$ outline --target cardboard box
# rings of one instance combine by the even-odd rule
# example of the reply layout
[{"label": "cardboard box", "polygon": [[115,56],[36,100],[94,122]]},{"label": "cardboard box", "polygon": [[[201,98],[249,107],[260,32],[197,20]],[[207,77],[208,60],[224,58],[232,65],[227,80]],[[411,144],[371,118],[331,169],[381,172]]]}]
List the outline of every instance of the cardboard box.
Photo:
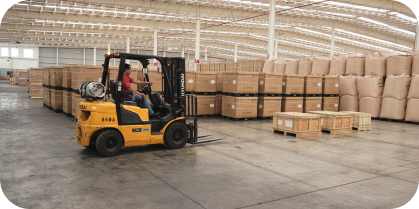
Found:
[{"label": "cardboard box", "polygon": [[322,110],[325,111],[329,111],[338,112],[339,110],[339,97],[323,97],[322,104]]},{"label": "cardboard box", "polygon": [[231,72],[227,72],[223,74],[224,80],[222,90],[223,92],[232,93],[238,93],[257,94],[258,92],[258,75],[257,73],[249,72],[237,72],[235,73]]},{"label": "cardboard box", "polygon": [[80,94],[72,93],[72,115],[78,119],[80,108],[80,103],[85,101],[85,99],[82,99]]},{"label": "cardboard box", "polygon": [[281,111],[282,97],[258,97],[258,103],[257,116],[260,117],[273,117],[273,113],[275,112],[279,112]]},{"label": "cardboard box", "polygon": [[322,82],[323,94],[339,94],[339,84],[340,80],[339,77],[328,76],[324,76]]},{"label": "cardboard box", "polygon": [[65,91],[62,92],[63,96],[63,103],[62,108],[63,112],[68,114],[72,114],[72,92],[68,91],[63,90]]},{"label": "cardboard box", "polygon": [[320,111],[311,111],[308,113],[320,115],[321,117],[321,126],[323,130],[331,130],[329,131],[336,130],[348,130],[352,131],[352,125],[353,121],[352,114],[350,114],[342,112]]},{"label": "cardboard box", "polygon": [[42,88],[43,90],[43,95],[42,93],[43,100],[43,104],[45,104],[46,106],[47,102],[47,91],[48,89],[44,87]]},{"label": "cardboard box", "polygon": [[[162,74],[159,74],[157,70],[158,69],[150,69],[150,65],[149,67],[148,74],[150,83],[151,82],[153,82],[152,89],[153,91],[162,92],[163,90],[163,85]],[[137,75],[137,80],[145,81],[144,80],[145,76],[146,75],[141,72],[140,71]],[[137,88],[139,88],[144,85],[137,85]]]},{"label": "cardboard box", "polygon": [[29,71],[29,81],[33,83],[42,83],[43,81],[43,69],[41,68],[30,68]]},{"label": "cardboard box", "polygon": [[29,83],[30,88],[29,93],[30,91],[30,97],[33,98],[43,98],[43,88],[42,83],[31,83],[30,85]]},{"label": "cardboard box", "polygon": [[18,76],[20,78],[24,78],[28,79],[29,77],[29,71],[26,69],[20,69]]},{"label": "cardboard box", "polygon": [[51,67],[47,67],[43,68],[43,84],[49,86],[49,68]]},{"label": "cardboard box", "polygon": [[282,112],[296,112],[303,113],[303,97],[282,97]]},{"label": "cardboard box", "polygon": [[261,73],[259,76],[259,85],[258,89],[259,93],[264,94],[281,94],[282,92],[282,84],[283,76],[282,74],[270,73]]},{"label": "cardboard box", "polygon": [[44,99],[45,103],[43,103],[49,107],[51,106],[51,90],[46,88],[44,88]]},{"label": "cardboard box", "polygon": [[62,81],[62,87],[65,88],[71,89],[72,72],[71,69],[72,66],[70,65],[65,65],[67,66],[63,66]]},{"label": "cardboard box", "polygon": [[62,110],[63,104],[63,91],[61,90],[57,90],[51,89],[51,108],[55,110],[56,111]]},{"label": "cardboard box", "polygon": [[282,93],[286,95],[299,94],[304,94],[304,82],[305,76],[303,75],[286,75],[283,78],[283,80],[282,84],[283,88]]},{"label": "cardboard box", "polygon": [[217,94],[216,97],[216,102],[215,106],[216,104],[216,109],[215,114],[217,115],[221,115],[222,109],[222,96],[221,94]]},{"label": "cardboard box", "polygon": [[71,88],[77,90],[78,90],[83,81],[90,81],[101,82],[102,80],[103,67],[101,66],[78,65],[77,65],[72,65],[71,68],[72,75]]},{"label": "cardboard box", "polygon": [[198,72],[196,73],[195,88],[195,92],[214,92],[218,91],[216,90],[217,84],[216,86],[217,74],[214,72]]},{"label": "cardboard box", "polygon": [[185,74],[185,91],[188,92],[193,92],[195,91],[196,77],[196,73],[193,71],[186,71]]},{"label": "cardboard box", "polygon": [[321,111],[322,109],[322,97],[304,97],[303,104],[303,112],[306,113],[310,111]]},{"label": "cardboard box", "polygon": [[371,114],[369,113],[358,112],[352,111],[341,111],[339,112],[347,113],[352,115],[353,119],[352,127],[356,128],[359,130],[371,130]]},{"label": "cardboard box", "polygon": [[63,66],[54,66],[50,68],[50,86],[61,87],[62,87],[63,75]]},{"label": "cardboard box", "polygon": [[215,115],[216,113],[216,96],[214,95],[196,95],[197,97],[197,103],[198,111],[198,115]]},{"label": "cardboard box", "polygon": [[19,78],[18,81],[18,85],[21,86],[27,86],[28,84],[28,78]]},{"label": "cardboard box", "polygon": [[222,92],[223,80],[223,73],[219,72],[217,72],[217,73],[216,77],[217,75],[216,86],[216,91],[218,92]]},{"label": "cardboard box", "polygon": [[227,117],[236,118],[256,118],[257,116],[257,104],[258,98],[256,97],[235,97],[222,95],[222,115]]},{"label": "cardboard box", "polygon": [[311,114],[294,112],[275,112],[273,115],[273,127],[272,125],[273,130],[277,130],[280,131],[293,133],[297,135],[297,137],[320,136],[322,135],[320,122],[321,118],[320,116]]},{"label": "cardboard box", "polygon": [[304,94],[318,94],[318,95],[322,94],[322,77],[320,76],[309,75],[304,78]]}]

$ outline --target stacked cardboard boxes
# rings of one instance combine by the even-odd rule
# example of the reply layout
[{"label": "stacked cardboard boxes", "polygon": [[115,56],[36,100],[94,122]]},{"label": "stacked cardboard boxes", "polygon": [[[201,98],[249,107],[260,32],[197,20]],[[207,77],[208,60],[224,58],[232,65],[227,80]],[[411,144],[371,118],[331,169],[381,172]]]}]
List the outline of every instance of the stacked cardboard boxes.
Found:
[{"label": "stacked cardboard boxes", "polygon": [[62,97],[63,100],[62,105],[62,109],[63,111],[67,116],[72,115],[72,90],[71,86],[72,74],[72,65],[65,65],[67,66],[63,66],[62,81],[62,88],[63,86]]},{"label": "stacked cardboard boxes", "polygon": [[[258,105],[257,114],[258,118],[272,118],[274,112],[281,112],[282,96],[282,87],[283,75],[275,73],[260,73],[259,76],[259,85],[258,90],[259,94],[258,99]],[[265,62],[265,68],[267,65]]]},{"label": "stacked cardboard boxes", "polygon": [[102,76],[103,70],[102,66],[77,65],[72,65],[71,68],[71,75],[72,75],[71,79],[72,99],[71,106],[72,104],[72,115],[78,118],[80,107],[80,102],[85,101],[81,97],[79,93],[79,88],[83,81],[90,81],[101,82],[102,80]]},{"label": "stacked cardboard boxes", "polygon": [[321,76],[309,75],[304,78],[304,91],[303,112],[305,113],[311,111],[320,111],[322,108],[322,78]]},{"label": "stacked cardboard boxes", "polygon": [[339,77],[335,76],[324,76],[322,79],[323,99],[322,106],[322,110],[325,111],[329,111],[338,112],[339,110],[339,81],[340,81]]},{"label": "stacked cardboard boxes", "polygon": [[17,79],[17,81],[19,86],[26,86],[28,85],[28,81],[29,73],[27,69],[21,69],[18,74]]},{"label": "stacked cardboard boxes", "polygon": [[301,75],[284,75],[283,78],[282,84],[283,88],[282,93],[283,94],[282,101],[282,112],[296,112],[303,113],[304,91],[304,85],[305,77],[307,76]]}]

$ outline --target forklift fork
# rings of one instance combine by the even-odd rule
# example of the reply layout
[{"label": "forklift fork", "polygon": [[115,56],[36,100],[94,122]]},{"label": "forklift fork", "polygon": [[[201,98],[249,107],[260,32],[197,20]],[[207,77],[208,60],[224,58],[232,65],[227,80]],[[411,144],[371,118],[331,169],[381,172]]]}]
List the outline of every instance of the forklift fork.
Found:
[{"label": "forklift fork", "polygon": [[208,135],[198,136],[198,120],[197,99],[196,95],[192,94],[188,94],[186,95],[187,99],[187,105],[185,117],[187,119],[193,119],[193,123],[191,123],[187,124],[187,125],[189,132],[189,138],[188,142],[192,144],[196,144],[210,142],[216,141],[224,139],[224,138],[209,139],[209,140],[198,141],[197,139],[207,137],[213,135]]}]

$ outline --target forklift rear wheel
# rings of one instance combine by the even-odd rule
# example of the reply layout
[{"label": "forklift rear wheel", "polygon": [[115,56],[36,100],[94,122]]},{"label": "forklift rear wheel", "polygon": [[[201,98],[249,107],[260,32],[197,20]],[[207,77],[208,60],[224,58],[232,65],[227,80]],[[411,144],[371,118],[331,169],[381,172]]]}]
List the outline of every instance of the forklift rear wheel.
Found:
[{"label": "forklift rear wheel", "polygon": [[178,149],[184,147],[188,139],[188,130],[185,124],[180,122],[173,122],[175,123],[170,124],[168,128],[166,129],[164,137],[164,143],[171,149]]},{"label": "forklift rear wheel", "polygon": [[102,156],[107,157],[113,156],[114,155],[119,152],[122,147],[123,141],[121,134],[118,131],[114,130],[107,130],[98,135],[98,136],[95,143],[97,152]]}]

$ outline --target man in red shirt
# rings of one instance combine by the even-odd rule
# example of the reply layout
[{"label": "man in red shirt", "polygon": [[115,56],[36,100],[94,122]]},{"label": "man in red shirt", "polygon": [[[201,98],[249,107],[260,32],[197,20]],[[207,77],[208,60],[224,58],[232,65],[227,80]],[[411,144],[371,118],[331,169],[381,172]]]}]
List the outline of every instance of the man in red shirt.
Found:
[{"label": "man in red shirt", "polygon": [[[149,114],[151,118],[155,118],[156,116],[144,94],[137,91],[131,84],[131,83],[140,84],[152,84],[152,82],[146,82],[134,79],[130,77],[129,77],[131,73],[131,67],[129,64],[125,64],[125,70],[123,75],[122,86],[122,90],[133,92],[134,95],[130,96],[126,98],[125,97],[125,101],[133,101],[132,96],[136,97],[135,98],[135,101],[140,108],[145,108],[141,106],[144,104],[145,107],[149,109]],[[118,82],[118,78],[117,76],[116,83]]]}]

